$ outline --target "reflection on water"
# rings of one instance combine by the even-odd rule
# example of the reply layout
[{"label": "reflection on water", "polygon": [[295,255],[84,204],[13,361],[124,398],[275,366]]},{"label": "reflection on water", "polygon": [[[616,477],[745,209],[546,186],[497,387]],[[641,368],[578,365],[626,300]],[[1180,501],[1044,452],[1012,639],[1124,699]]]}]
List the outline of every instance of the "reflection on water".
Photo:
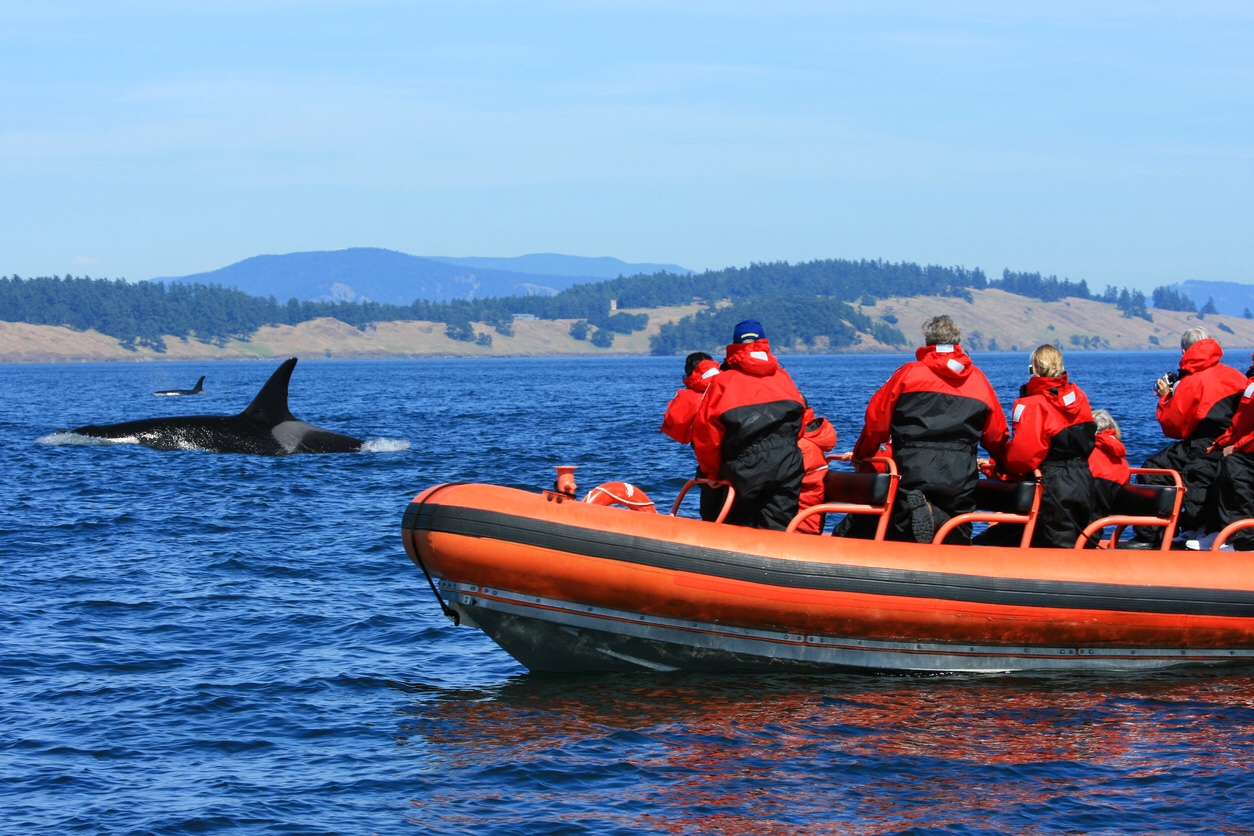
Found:
[{"label": "reflection on water", "polygon": [[438,761],[439,779],[425,783],[413,802],[423,822],[453,831],[488,813],[495,822],[598,823],[598,832],[731,833],[898,833],[913,827],[962,829],[983,820],[993,833],[1035,829],[1115,832],[1130,810],[1164,819],[1168,828],[1193,829],[1192,814],[1173,820],[1199,800],[1180,797],[1194,791],[1224,812],[1254,812],[1248,794],[1254,731],[1254,696],[1246,673],[1221,675],[1171,674],[1096,680],[1087,677],[941,678],[667,676],[518,677],[496,688],[451,691],[415,700],[401,727],[411,740],[428,744]]}]

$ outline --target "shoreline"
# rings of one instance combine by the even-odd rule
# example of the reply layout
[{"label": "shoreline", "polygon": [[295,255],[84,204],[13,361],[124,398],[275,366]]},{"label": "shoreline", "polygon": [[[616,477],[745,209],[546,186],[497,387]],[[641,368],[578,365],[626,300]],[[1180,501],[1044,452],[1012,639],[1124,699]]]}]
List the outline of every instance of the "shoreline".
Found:
[{"label": "shoreline", "polygon": [[[202,362],[212,360],[272,360],[296,355],[308,360],[435,359],[650,356],[649,340],[665,323],[674,322],[704,307],[695,304],[682,307],[628,310],[650,316],[647,328],[629,335],[616,334],[613,347],[602,349],[569,336],[572,320],[514,320],[512,336],[504,336],[483,323],[474,323],[475,335],[491,337],[490,345],[453,340],[445,334],[445,324],[420,321],[378,322],[361,329],[333,319],[317,319],[294,326],[264,326],[247,339],[205,344],[193,338],[166,337],[165,353],[146,348],[126,349],[116,339],[93,331],[75,331],[67,327],[0,322],[0,362],[7,365],[126,362]],[[897,354],[913,352],[921,323],[937,314],[949,314],[963,331],[963,347],[970,353],[1020,352],[1051,342],[1066,352],[1177,350],[1180,335],[1190,327],[1203,326],[1231,353],[1254,348],[1254,321],[1238,317],[1151,310],[1152,321],[1125,317],[1109,303],[1075,299],[1045,302],[996,290],[974,291],[972,302],[950,297],[912,297],[879,300],[875,305],[859,306],[862,314],[896,324],[910,344],[901,347],[880,343],[862,333],[859,344],[834,350],[821,338],[805,351],[776,346],[780,356],[815,354]]]}]

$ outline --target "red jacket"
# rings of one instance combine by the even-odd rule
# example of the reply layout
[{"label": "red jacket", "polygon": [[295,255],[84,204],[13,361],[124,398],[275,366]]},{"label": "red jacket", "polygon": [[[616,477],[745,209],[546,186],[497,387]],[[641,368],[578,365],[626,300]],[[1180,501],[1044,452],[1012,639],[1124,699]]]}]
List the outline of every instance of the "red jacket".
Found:
[{"label": "red jacket", "polygon": [[770,352],[768,339],[763,339],[750,343],[728,345],[725,371],[711,378],[692,425],[692,441],[701,471],[715,477],[743,483],[754,479],[756,475],[743,471],[735,464],[747,450],[765,445],[774,447],[785,446],[795,450],[802,428],[804,400],[791,378]]},{"label": "red jacket", "polygon": [[1254,452],[1254,383],[1250,383],[1246,386],[1231,425],[1226,431],[1217,438],[1214,444],[1215,450],[1233,446],[1236,452],[1247,453]]},{"label": "red jacket", "polygon": [[1213,437],[1225,430],[1231,421],[1235,398],[1227,400],[1247,387],[1248,380],[1239,370],[1220,363],[1224,351],[1214,339],[1203,339],[1193,344],[1182,355],[1180,366],[1180,379],[1171,391],[1160,397],[1156,416],[1167,438],[1188,439],[1195,435]]},{"label": "red jacket", "polygon": [[1104,479],[1120,485],[1128,483],[1131,479],[1130,468],[1126,460],[1126,449],[1113,428],[1096,432],[1094,449],[1089,458],[1090,471],[1095,478]]},{"label": "red jacket", "polygon": [[692,373],[683,380],[684,388],[679,389],[668,405],[661,428],[661,431],[678,442],[686,444],[691,442],[691,424],[698,410],[704,393],[709,385],[710,379],[719,373],[719,364],[712,360],[701,360]]},{"label": "red jacket", "polygon": [[[824,478],[828,470],[826,454],[834,448],[837,442],[837,432],[826,418],[815,416],[813,409],[806,407],[803,418],[803,430],[798,445],[802,452],[805,470],[799,502],[799,511],[822,502],[825,494]],[[796,529],[805,533],[819,534],[821,530],[823,515],[817,514],[806,519]]]},{"label": "red jacket", "polygon": [[1088,400],[1083,391],[1069,381],[1065,373],[1057,378],[1032,377],[1026,385],[1026,395],[1015,401],[1012,414],[1014,434],[1006,449],[1005,458],[998,461],[1001,471],[1014,478],[1024,478],[1048,459],[1054,460],[1084,458],[1086,462],[1094,447],[1095,424]]}]

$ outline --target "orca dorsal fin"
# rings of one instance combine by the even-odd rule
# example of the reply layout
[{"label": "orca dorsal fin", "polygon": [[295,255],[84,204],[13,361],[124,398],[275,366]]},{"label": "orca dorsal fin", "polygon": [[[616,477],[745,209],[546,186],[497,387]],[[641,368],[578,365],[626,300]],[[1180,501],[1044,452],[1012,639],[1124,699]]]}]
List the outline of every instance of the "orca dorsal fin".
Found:
[{"label": "orca dorsal fin", "polygon": [[250,404],[240,415],[262,421],[272,426],[283,422],[296,420],[289,410],[288,403],[288,392],[290,379],[298,358],[290,358],[282,363],[265,384]]},{"label": "orca dorsal fin", "polygon": [[193,394],[201,393],[203,390],[203,382],[206,376],[201,376],[192,389],[191,392]]}]

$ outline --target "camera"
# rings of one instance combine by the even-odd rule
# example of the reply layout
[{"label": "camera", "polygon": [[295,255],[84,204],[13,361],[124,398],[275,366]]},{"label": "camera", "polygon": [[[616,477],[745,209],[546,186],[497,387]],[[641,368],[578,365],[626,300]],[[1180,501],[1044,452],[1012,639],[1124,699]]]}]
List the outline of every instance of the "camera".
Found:
[{"label": "camera", "polygon": [[1179,380],[1179,376],[1177,372],[1173,371],[1169,371],[1163,375],[1163,379],[1165,379],[1169,385],[1174,387]]}]

